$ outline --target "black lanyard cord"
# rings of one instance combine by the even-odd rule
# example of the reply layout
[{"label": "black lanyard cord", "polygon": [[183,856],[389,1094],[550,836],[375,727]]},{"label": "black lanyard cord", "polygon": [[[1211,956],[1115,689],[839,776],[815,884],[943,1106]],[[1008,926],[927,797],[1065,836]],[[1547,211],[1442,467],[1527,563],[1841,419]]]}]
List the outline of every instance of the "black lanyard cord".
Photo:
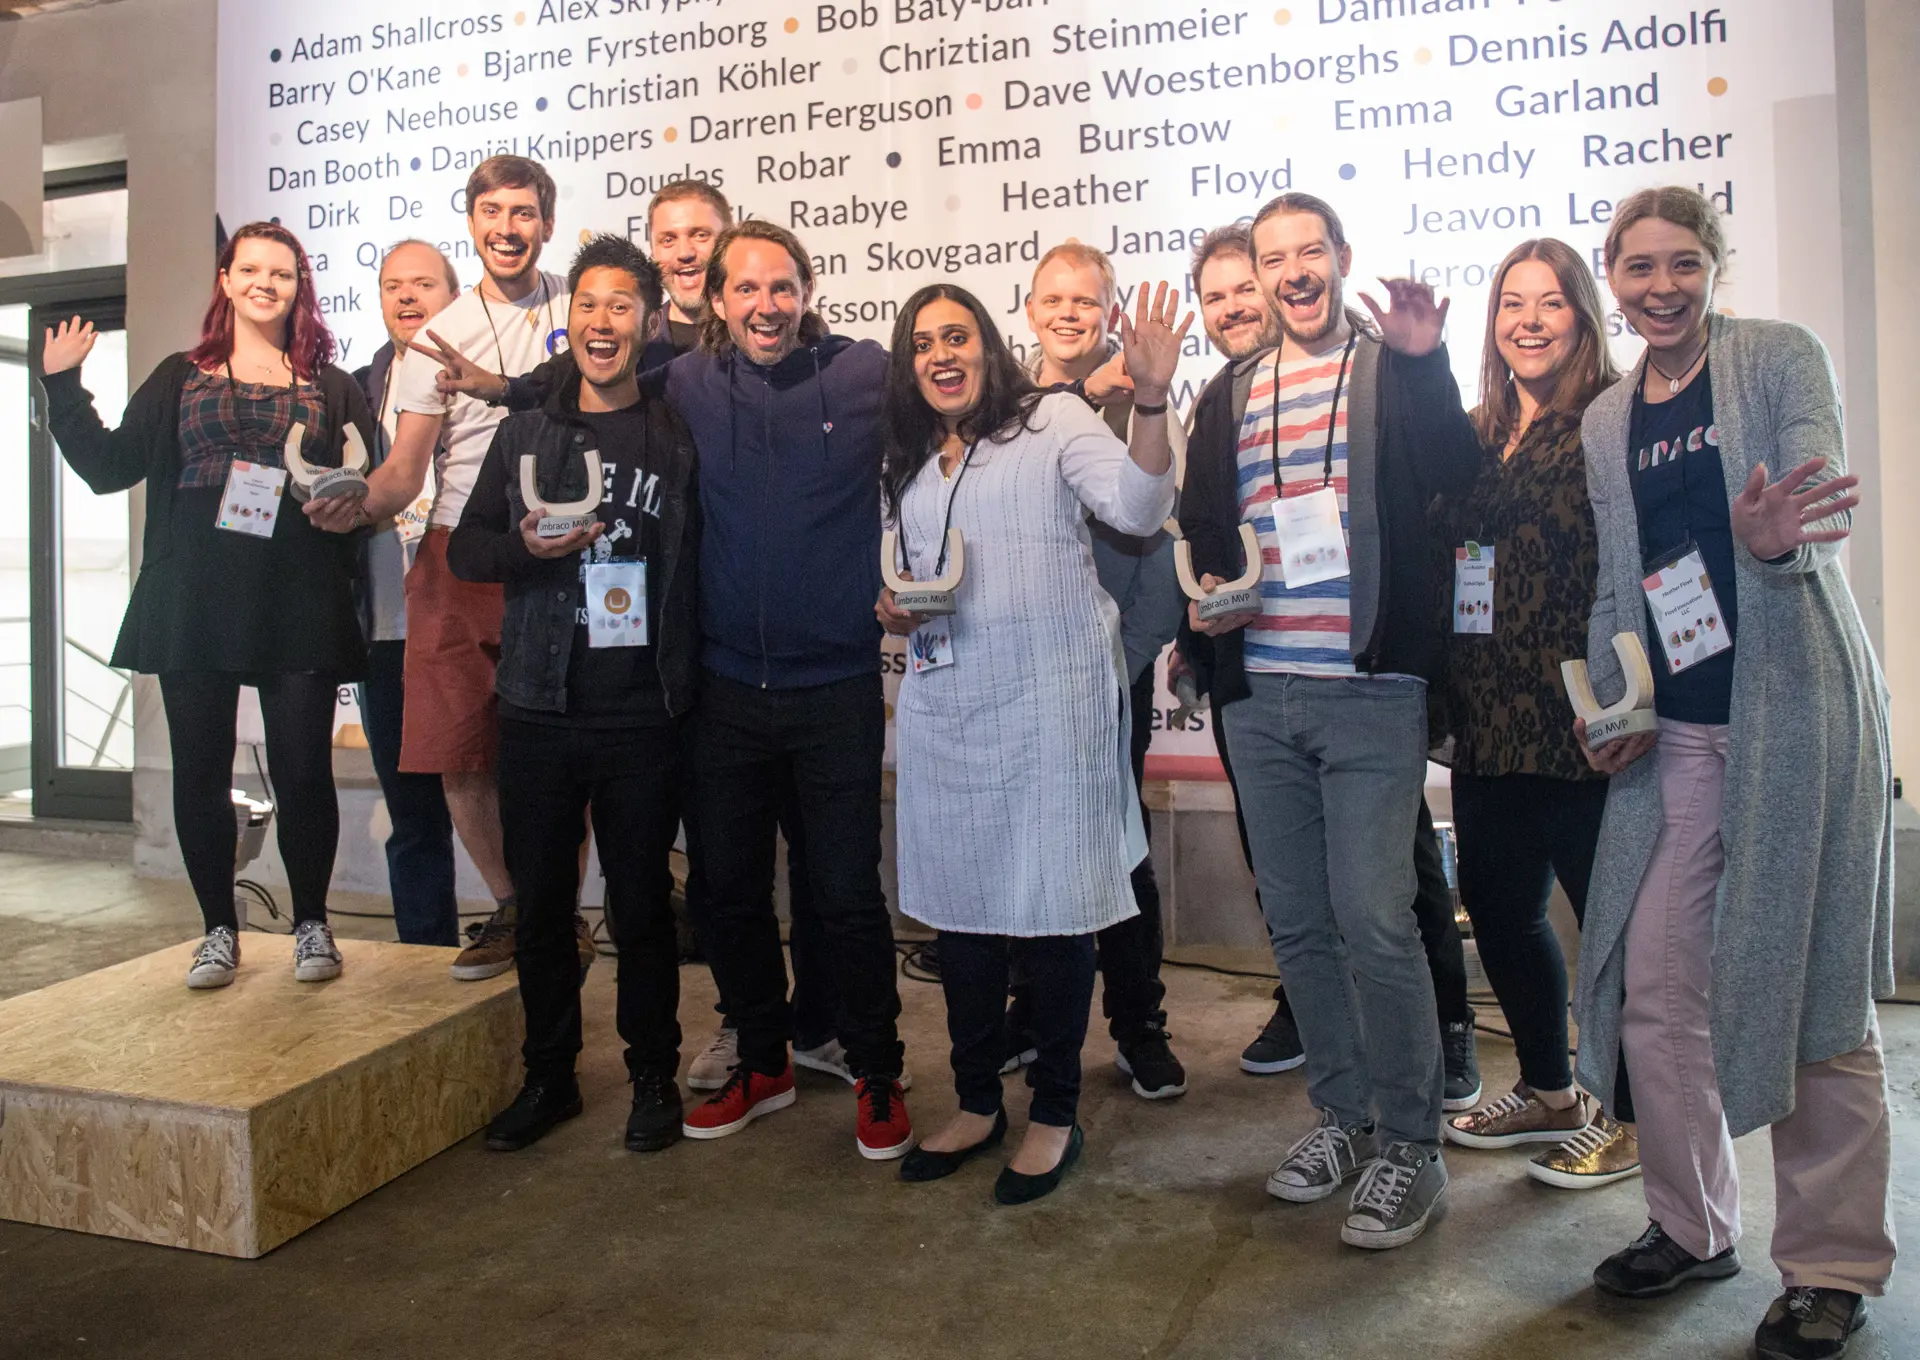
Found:
[{"label": "black lanyard cord", "polygon": [[[474,290],[480,301],[496,346],[496,357],[500,367],[499,371],[503,377],[511,376],[505,373],[506,365],[499,332],[484,294],[484,279]],[[544,308],[550,336],[554,330],[551,306],[551,289],[546,276],[540,274],[541,300],[534,305]]]},{"label": "black lanyard cord", "polygon": [[[1338,412],[1344,385],[1344,376],[1357,339],[1356,333],[1351,333],[1342,354],[1328,419],[1328,428],[1323,457],[1323,489],[1330,484],[1333,467],[1332,453]],[[1274,498],[1276,502],[1282,497],[1282,479],[1279,453],[1278,416],[1280,385],[1280,355],[1276,348],[1273,372],[1273,390],[1270,418],[1270,450],[1274,487]]]},{"label": "black lanyard cord", "polygon": [[[942,575],[948,552],[947,532],[951,525],[953,505],[978,442],[968,445],[960,467],[954,476],[952,485],[947,498],[940,539],[940,546],[933,573],[935,579]],[[902,514],[899,534],[902,554],[908,570],[912,570],[912,559],[907,539],[905,516]]]}]

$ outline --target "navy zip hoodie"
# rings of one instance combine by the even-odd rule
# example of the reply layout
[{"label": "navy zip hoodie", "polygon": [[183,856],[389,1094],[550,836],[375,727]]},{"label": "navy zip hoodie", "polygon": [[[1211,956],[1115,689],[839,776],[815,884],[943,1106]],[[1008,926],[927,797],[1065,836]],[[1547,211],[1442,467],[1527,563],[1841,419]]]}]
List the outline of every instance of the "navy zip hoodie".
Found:
[{"label": "navy zip hoodie", "polygon": [[766,368],[736,353],[688,352],[652,375],[692,431],[701,463],[700,496],[704,527],[700,556],[700,612],[704,668],[736,682],[777,689],[817,686],[879,671],[881,633],[873,608],[879,592],[880,474],[885,437],[883,413],[887,352],[876,343],[829,335]]}]

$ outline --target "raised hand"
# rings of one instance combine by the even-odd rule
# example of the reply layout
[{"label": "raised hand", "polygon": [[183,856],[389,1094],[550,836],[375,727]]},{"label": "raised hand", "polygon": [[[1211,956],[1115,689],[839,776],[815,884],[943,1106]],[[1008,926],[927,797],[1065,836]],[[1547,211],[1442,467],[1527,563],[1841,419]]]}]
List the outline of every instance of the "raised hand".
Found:
[{"label": "raised hand", "polygon": [[1182,342],[1195,317],[1190,310],[1175,330],[1174,319],[1178,313],[1179,294],[1163,281],[1155,287],[1150,305],[1146,284],[1138,287],[1135,318],[1121,317],[1122,355],[1125,372],[1131,376],[1136,404],[1157,405],[1164,403],[1180,356]]},{"label": "raised hand", "polygon": [[90,353],[98,337],[93,324],[76,316],[46,331],[42,360],[42,373],[48,375],[79,367]]},{"label": "raised hand", "polygon": [[1391,311],[1383,311],[1375,299],[1363,291],[1358,294],[1380,329],[1383,341],[1391,349],[1411,357],[1419,357],[1433,352],[1442,342],[1450,299],[1442,299],[1436,304],[1431,286],[1411,279],[1383,279],[1391,306]]},{"label": "raised hand", "polygon": [[410,339],[407,347],[439,364],[442,370],[435,375],[436,390],[443,396],[466,395],[484,401],[498,401],[504,399],[507,389],[507,379],[483,368],[429,329],[425,333],[433,343],[431,347]]},{"label": "raised hand", "polygon": [[1818,456],[1794,468],[1769,485],[1764,464],[1755,467],[1743,489],[1730,504],[1732,535],[1755,557],[1766,561],[1781,557],[1805,544],[1841,541],[1850,535],[1849,525],[1811,531],[1805,526],[1854,509],[1861,503],[1859,495],[1851,494],[1858,485],[1858,477],[1849,475],[1818,481],[1810,480],[1827,467],[1827,459]]}]

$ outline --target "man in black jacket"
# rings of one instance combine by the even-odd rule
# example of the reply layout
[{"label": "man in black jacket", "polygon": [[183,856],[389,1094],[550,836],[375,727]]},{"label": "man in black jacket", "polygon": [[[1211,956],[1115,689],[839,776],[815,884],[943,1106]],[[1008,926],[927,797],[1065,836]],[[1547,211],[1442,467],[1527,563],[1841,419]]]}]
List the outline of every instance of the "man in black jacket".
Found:
[{"label": "man in black jacket", "polygon": [[1380,333],[1342,306],[1351,252],[1334,209],[1308,194],[1286,194],[1264,206],[1251,228],[1256,278],[1283,330],[1282,344],[1254,372],[1241,420],[1231,420],[1232,382],[1217,383],[1196,412],[1180,518],[1206,586],[1241,574],[1240,524],[1259,531],[1261,611],[1188,622],[1213,639],[1212,697],[1233,752],[1236,781],[1277,964],[1296,1007],[1319,1124],[1293,1145],[1268,1182],[1269,1192],[1295,1203],[1323,1199],[1359,1175],[1341,1238],[1357,1247],[1397,1247],[1421,1234],[1447,1185],[1438,1142],[1443,1067],[1432,980],[1411,912],[1416,877],[1407,832],[1422,799],[1426,743],[1426,681],[1441,648],[1432,609],[1424,510],[1435,492],[1468,489],[1483,455],[1459,401],[1441,341],[1447,306],[1412,281],[1390,281],[1391,311],[1367,301]]},{"label": "man in black jacket", "polygon": [[[698,650],[695,592],[700,522],[694,450],[688,430],[665,402],[638,389],[636,366],[662,296],[658,269],[625,237],[599,235],[582,247],[569,273],[569,350],[541,410],[513,415],[498,429],[447,552],[450,567],[464,580],[504,582],[505,609],[496,684],[500,705],[499,781],[503,831],[518,907],[516,951],[526,1022],[524,1089],[488,1127],[489,1148],[524,1148],[582,1108],[573,1066],[580,1047],[580,981],[572,928],[585,815],[590,810],[606,885],[606,921],[618,952],[617,1021],[634,1090],[625,1143],[637,1152],[662,1149],[680,1138],[678,975],[669,860],[681,813],[687,714],[693,706]],[[541,522],[550,512],[591,517],[563,533],[542,535]]]}]

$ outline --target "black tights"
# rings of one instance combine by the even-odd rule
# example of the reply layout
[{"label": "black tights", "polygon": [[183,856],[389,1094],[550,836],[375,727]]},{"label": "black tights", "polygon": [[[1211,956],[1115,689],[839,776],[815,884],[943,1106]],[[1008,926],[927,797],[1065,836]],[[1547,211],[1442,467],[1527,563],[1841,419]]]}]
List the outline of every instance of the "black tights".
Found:
[{"label": "black tights", "polygon": [[234,891],[237,825],[231,801],[238,695],[243,683],[257,687],[265,727],[267,762],[273,789],[278,844],[289,881],[294,921],[324,920],[339,831],[339,815],[332,773],[331,740],[336,701],[336,683],[311,672],[259,675],[213,672],[171,672],[159,676],[172,747],[174,818],[183,858],[208,930],[221,925],[237,929]]}]

